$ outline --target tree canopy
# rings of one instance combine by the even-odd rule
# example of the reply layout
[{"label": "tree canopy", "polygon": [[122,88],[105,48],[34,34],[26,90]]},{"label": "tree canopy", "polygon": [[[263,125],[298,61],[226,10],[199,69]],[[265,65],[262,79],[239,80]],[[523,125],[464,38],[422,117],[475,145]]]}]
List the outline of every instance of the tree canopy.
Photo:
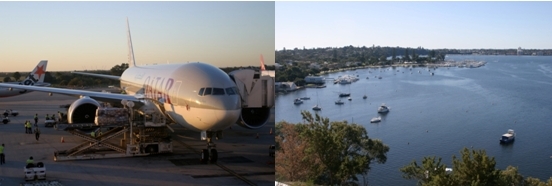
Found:
[{"label": "tree canopy", "polygon": [[278,125],[281,130],[276,138],[278,147],[276,154],[277,164],[276,173],[278,177],[290,181],[311,181],[317,184],[339,185],[358,181],[357,175],[362,174],[366,174],[370,169],[370,162],[385,163],[387,159],[386,154],[390,148],[380,140],[374,139],[370,139],[365,128],[363,126],[355,124],[349,124],[345,121],[338,122],[336,121],[330,122],[328,118],[322,118],[317,114],[314,116],[309,112],[303,110],[302,115],[305,122],[294,125],[280,122]]},{"label": "tree canopy", "polygon": [[522,175],[519,174],[516,167],[509,166],[504,170],[500,170],[495,168],[496,163],[494,157],[487,157],[485,150],[471,150],[464,148],[460,151],[461,155],[460,159],[453,155],[453,165],[451,173],[446,171],[446,165],[441,163],[441,158],[434,157],[424,157],[420,165],[414,160],[408,165],[400,169],[403,174],[403,178],[408,179],[414,179],[418,180],[418,185],[438,186],[443,185],[458,186],[473,185],[471,186],[516,185],[539,186],[552,186],[552,177],[545,183],[536,178],[529,177],[524,180]]}]

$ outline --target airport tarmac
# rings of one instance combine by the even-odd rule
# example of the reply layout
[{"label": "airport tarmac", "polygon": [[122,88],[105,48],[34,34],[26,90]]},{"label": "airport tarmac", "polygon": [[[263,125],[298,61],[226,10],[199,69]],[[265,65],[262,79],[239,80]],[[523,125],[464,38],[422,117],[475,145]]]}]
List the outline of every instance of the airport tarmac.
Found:
[{"label": "airport tarmac", "polygon": [[[60,105],[72,103],[76,98],[69,96],[55,94],[51,96],[42,92],[32,92],[22,95],[0,99],[0,113],[7,109],[12,109],[19,112],[19,116],[14,117],[10,116],[11,122],[7,124],[0,123],[0,143],[5,143],[5,150],[6,164],[0,165],[0,185],[7,185],[36,184],[50,181],[57,181],[65,186],[79,185],[166,185],[273,185],[275,178],[274,157],[269,156],[269,145],[275,144],[274,135],[269,134],[270,129],[274,129],[274,110],[271,111],[271,121],[259,129],[246,129],[235,124],[223,133],[223,138],[215,141],[219,155],[218,164],[200,164],[200,150],[206,147],[206,142],[200,140],[200,133],[190,131],[179,125],[170,125],[175,131],[172,135],[173,153],[141,157],[69,161],[55,162],[53,157],[54,151],[69,149],[85,141],[65,131],[44,127],[44,119],[46,114],[54,114],[59,111],[66,112]],[[38,182],[25,182],[23,169],[26,161],[32,155],[35,162],[43,162],[46,168],[47,180]],[[23,124],[27,120],[34,122],[33,117],[36,112],[39,116],[40,141],[36,142],[34,134],[25,134]],[[260,139],[255,139],[258,133]],[[63,136],[64,143],[60,142]]]}]

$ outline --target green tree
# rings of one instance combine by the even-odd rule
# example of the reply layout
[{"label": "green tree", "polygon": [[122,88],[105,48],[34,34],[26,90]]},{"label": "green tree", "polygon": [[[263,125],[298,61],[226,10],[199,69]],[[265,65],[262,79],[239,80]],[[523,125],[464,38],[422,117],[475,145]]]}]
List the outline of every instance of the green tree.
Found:
[{"label": "green tree", "polygon": [[539,186],[552,186],[552,177],[545,183],[536,178],[529,177],[524,180],[522,175],[519,174],[516,167],[509,166],[504,170],[495,169],[496,163],[494,157],[487,157],[485,150],[469,150],[466,148],[461,149],[461,158],[457,158],[453,155],[453,165],[452,172],[446,172],[446,166],[441,163],[441,158],[436,159],[436,157],[425,157],[422,161],[422,165],[418,165],[416,161],[411,162],[410,164],[400,169],[403,174],[403,178],[408,179],[414,179],[418,180],[418,185],[433,185],[438,186],[442,185],[459,186],[470,185],[474,186],[497,185],[516,185]]},{"label": "green tree", "polygon": [[22,75],[18,72],[15,72],[13,75],[13,76],[15,80],[15,81],[19,81],[19,80],[21,76]]},{"label": "green tree", "polygon": [[128,68],[129,68],[129,64],[127,63],[122,63],[121,65],[117,65],[111,68],[110,73],[111,71],[111,75],[120,76],[121,76],[124,71]]},{"label": "green tree", "polygon": [[406,61],[410,61],[411,60],[409,54],[408,48],[405,49],[405,53],[404,60]]},{"label": "green tree", "polygon": [[392,62],[395,62],[396,58],[396,48],[393,48],[392,51]]},{"label": "green tree", "polygon": [[5,78],[4,76],[3,82],[11,82],[11,78],[7,76]]},{"label": "green tree", "polygon": [[312,116],[310,112],[303,111],[302,115],[305,122],[305,129],[301,134],[304,139],[308,140],[308,146],[305,150],[310,154],[309,158],[316,158],[321,162],[310,166],[312,179],[317,183],[333,185],[338,184],[343,184],[349,181],[358,181],[357,174],[366,174],[370,169],[370,164],[373,160],[378,163],[385,163],[387,158],[385,154],[389,151],[389,147],[379,140],[375,139],[370,139],[367,134],[366,130],[363,126],[355,124],[349,124],[345,121],[341,122],[330,122],[328,118],[323,118],[318,115]]}]

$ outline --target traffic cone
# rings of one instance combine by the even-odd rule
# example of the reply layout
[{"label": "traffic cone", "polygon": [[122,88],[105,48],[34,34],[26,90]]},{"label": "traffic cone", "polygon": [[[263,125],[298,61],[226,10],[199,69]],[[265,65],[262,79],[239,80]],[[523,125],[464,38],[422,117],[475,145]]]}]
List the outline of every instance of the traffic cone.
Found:
[{"label": "traffic cone", "polygon": [[257,132],[256,139],[259,139],[259,134]]},{"label": "traffic cone", "polygon": [[61,137],[61,143],[64,143],[64,137]]},{"label": "traffic cone", "polygon": [[269,134],[272,135],[273,134],[272,129],[271,127],[270,130]]}]

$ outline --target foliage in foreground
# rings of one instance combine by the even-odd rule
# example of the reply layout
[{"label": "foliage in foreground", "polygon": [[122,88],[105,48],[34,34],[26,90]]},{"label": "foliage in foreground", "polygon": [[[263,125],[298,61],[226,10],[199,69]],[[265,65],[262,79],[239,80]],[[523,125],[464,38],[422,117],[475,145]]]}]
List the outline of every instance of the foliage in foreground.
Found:
[{"label": "foliage in foreground", "polygon": [[487,157],[485,150],[470,150],[466,148],[461,150],[461,158],[457,158],[453,156],[453,172],[445,172],[446,166],[441,163],[441,158],[434,157],[424,157],[419,166],[415,160],[408,165],[400,169],[403,174],[403,178],[408,179],[413,179],[418,180],[418,185],[439,186],[439,185],[462,186],[466,185],[479,186],[493,185],[516,186],[520,185],[531,186],[552,186],[552,177],[545,183],[536,178],[529,177],[525,179],[518,172],[516,167],[509,166],[504,170],[499,170],[495,168],[496,163],[494,157]]},{"label": "foliage in foreground", "polygon": [[277,127],[278,131],[276,138],[277,147],[276,156],[276,175],[279,179],[287,181],[303,181],[317,184],[334,185],[339,185],[358,181],[357,175],[361,174],[366,175],[370,169],[370,164],[373,160],[378,163],[385,163],[387,158],[385,154],[389,151],[389,147],[379,140],[369,138],[366,129],[362,126],[355,124],[349,124],[345,121],[339,122],[330,122],[328,118],[322,118],[317,113],[314,117],[308,111],[303,111],[302,115],[305,123],[291,124],[284,122],[280,122]]}]

